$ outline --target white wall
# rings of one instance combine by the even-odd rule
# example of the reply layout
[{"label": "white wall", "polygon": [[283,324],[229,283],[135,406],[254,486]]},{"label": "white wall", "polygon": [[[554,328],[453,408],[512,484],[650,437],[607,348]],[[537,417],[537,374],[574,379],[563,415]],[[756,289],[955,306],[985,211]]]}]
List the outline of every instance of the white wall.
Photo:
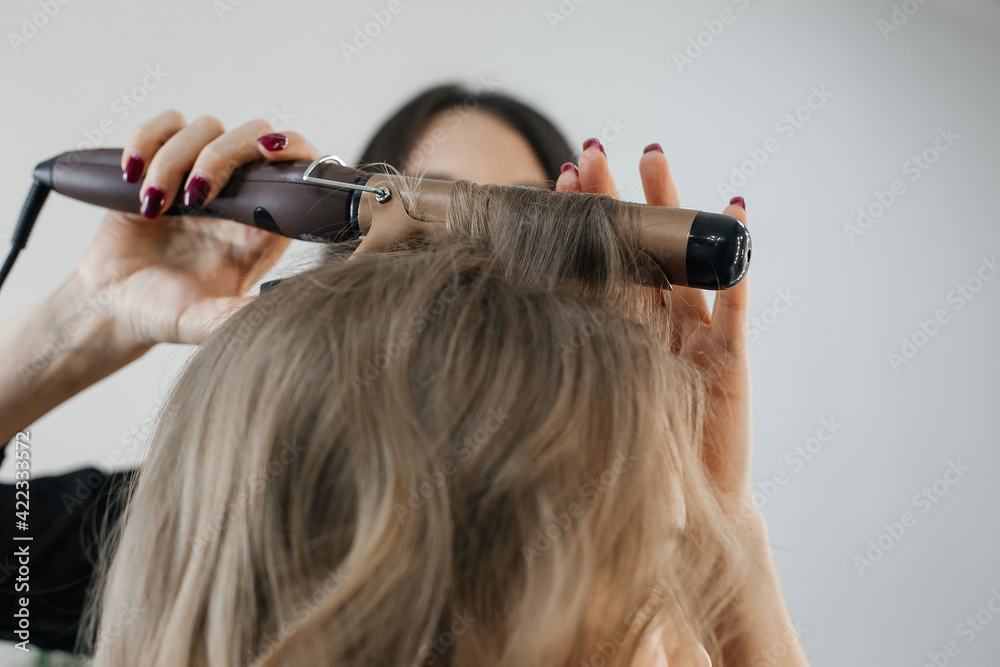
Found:
[{"label": "white wall", "polygon": [[[16,52],[8,33],[20,33],[45,0],[5,0],[1,9],[0,235],[9,236],[37,162],[82,142],[107,117],[115,127],[99,144],[121,146],[131,126],[166,108],[217,115],[228,127],[281,110],[323,150],[355,159],[366,137],[399,101],[433,82],[491,77],[500,90],[522,96],[553,114],[576,144],[614,125],[625,129],[604,145],[627,197],[642,197],[635,166],[645,143],[660,141],[672,162],[686,206],[718,210],[727,202],[718,186],[765,144],[776,151],[736,189],[747,199],[754,242],[752,315],[761,319],[753,345],[756,431],[755,479],[762,496],[787,600],[814,665],[923,664],[953,640],[959,652],[948,664],[983,665],[1000,655],[1000,617],[983,610],[978,632],[959,625],[1000,594],[997,398],[1000,279],[987,280],[961,308],[951,291],[963,283],[975,288],[982,260],[1000,256],[997,192],[1000,6],[993,0],[898,0],[915,14],[884,36],[878,22],[892,20],[892,1],[714,0],[700,3],[587,0],[518,0],[492,4],[398,0],[402,9],[349,63],[339,47],[389,2],[343,3],[183,0],[155,4],[111,0],[67,3]],[[108,461],[116,451],[137,462],[142,454],[122,445],[149,417],[190,350],[165,346],[48,415],[33,427],[35,474]],[[0,318],[5,320],[57,286],[69,272],[98,226],[100,210],[53,197],[0,297]],[[916,518],[881,559],[860,573],[855,562],[906,511]],[[897,179],[901,194],[864,232],[849,239],[846,228]],[[943,476],[951,461],[971,468],[936,503],[914,504],[914,496]],[[160,68],[165,77],[124,119],[114,101],[141,83],[147,68]],[[926,171],[911,173],[906,161],[932,147],[940,129],[958,136]],[[842,425],[808,462],[793,453],[817,435],[826,419]],[[817,88],[833,94],[811,111],[797,129],[781,120],[801,108]],[[893,369],[887,356],[914,335],[924,346],[905,364]],[[691,38],[707,44],[691,63],[678,67],[674,56]],[[948,319],[927,341],[917,332],[940,308]],[[716,38],[703,30],[724,11],[730,21]],[[565,21],[549,21],[563,7]],[[1,477],[13,478],[9,460]]]}]

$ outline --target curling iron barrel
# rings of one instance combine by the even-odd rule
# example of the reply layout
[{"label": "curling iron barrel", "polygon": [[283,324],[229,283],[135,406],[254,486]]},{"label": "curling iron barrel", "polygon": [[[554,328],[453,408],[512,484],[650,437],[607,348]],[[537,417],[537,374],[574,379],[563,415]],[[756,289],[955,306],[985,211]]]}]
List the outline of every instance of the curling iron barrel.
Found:
[{"label": "curling iron barrel", "polygon": [[[200,208],[183,206],[180,191],[164,215],[186,215],[230,219],[294,239],[322,242],[348,240],[367,233],[372,221],[371,206],[364,205],[363,197],[378,201],[388,193],[379,186],[388,185],[387,177],[350,168],[331,156],[312,163],[301,161],[254,163],[237,169],[215,199]],[[715,290],[733,287],[744,277],[750,260],[750,237],[746,227],[733,217],[706,212],[635,204],[641,227],[641,250],[670,283]],[[64,195],[113,210],[138,213],[140,185],[123,182],[121,175],[121,148],[66,152],[36,166],[35,180]],[[430,223],[445,221],[450,201],[452,182],[426,179],[407,192],[409,217]]]}]

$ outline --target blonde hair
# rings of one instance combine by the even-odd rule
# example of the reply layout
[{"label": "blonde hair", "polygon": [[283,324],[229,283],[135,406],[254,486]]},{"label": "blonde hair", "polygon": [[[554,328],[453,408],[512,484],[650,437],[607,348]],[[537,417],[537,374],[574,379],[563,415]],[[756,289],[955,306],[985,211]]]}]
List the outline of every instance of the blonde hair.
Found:
[{"label": "blonde hair", "polygon": [[679,658],[692,659],[698,647],[678,639],[687,631],[705,645],[716,666],[740,629],[732,617],[731,597],[744,578],[741,556],[702,465],[705,393],[698,370],[673,351],[658,291],[636,286],[635,225],[618,202],[601,196],[459,183],[449,218],[450,242],[331,261],[274,287],[235,315],[199,349],[173,390],[130,504],[99,599],[95,665],[534,665],[626,665],[650,636],[678,646]]}]

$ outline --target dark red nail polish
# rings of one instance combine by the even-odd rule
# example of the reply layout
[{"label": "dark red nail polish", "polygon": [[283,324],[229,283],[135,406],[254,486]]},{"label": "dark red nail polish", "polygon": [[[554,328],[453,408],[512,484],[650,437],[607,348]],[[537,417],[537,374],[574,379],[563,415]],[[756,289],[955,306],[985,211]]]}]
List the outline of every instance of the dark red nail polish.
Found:
[{"label": "dark red nail polish", "polygon": [[204,178],[200,176],[194,176],[189,183],[184,194],[184,203],[186,206],[199,207],[205,203],[211,188],[210,183]]},{"label": "dark red nail polish", "polygon": [[660,144],[656,143],[653,143],[646,146],[643,151],[644,154],[653,151],[659,151],[662,155],[663,150]]},{"label": "dark red nail polish", "polygon": [[571,162],[566,162],[561,167],[561,173],[565,173],[571,169],[577,174],[579,173],[576,165]]},{"label": "dark red nail polish", "polygon": [[123,180],[128,183],[136,183],[140,180],[144,167],[144,161],[142,157],[134,154],[129,157],[122,175]]},{"label": "dark red nail polish", "polygon": [[165,194],[163,190],[154,186],[150,186],[147,190],[143,199],[140,211],[142,216],[151,219],[156,218],[159,214],[165,202]]},{"label": "dark red nail polish", "polygon": [[730,201],[730,205],[738,205],[746,211],[746,204],[744,198],[740,196],[735,196]]},{"label": "dark red nail polish", "polygon": [[279,133],[273,133],[259,137],[257,141],[268,151],[272,152],[282,150],[288,146],[288,137]]},{"label": "dark red nail polish", "polygon": [[590,138],[584,142],[583,147],[584,151],[591,147],[596,146],[601,152],[606,154],[603,146],[599,140],[595,138]]}]

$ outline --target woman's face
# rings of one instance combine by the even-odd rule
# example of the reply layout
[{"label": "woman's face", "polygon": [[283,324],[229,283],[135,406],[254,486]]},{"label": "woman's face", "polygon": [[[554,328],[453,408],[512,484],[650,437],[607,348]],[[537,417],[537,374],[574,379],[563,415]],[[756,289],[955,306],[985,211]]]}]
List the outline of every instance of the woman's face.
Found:
[{"label": "woman's face", "polygon": [[440,113],[432,119],[417,141],[414,149],[407,161],[405,173],[446,180],[469,180],[474,182],[504,185],[531,185],[544,187],[548,178],[528,141],[514,128],[496,116],[482,111],[473,111],[463,107],[454,107]]}]

